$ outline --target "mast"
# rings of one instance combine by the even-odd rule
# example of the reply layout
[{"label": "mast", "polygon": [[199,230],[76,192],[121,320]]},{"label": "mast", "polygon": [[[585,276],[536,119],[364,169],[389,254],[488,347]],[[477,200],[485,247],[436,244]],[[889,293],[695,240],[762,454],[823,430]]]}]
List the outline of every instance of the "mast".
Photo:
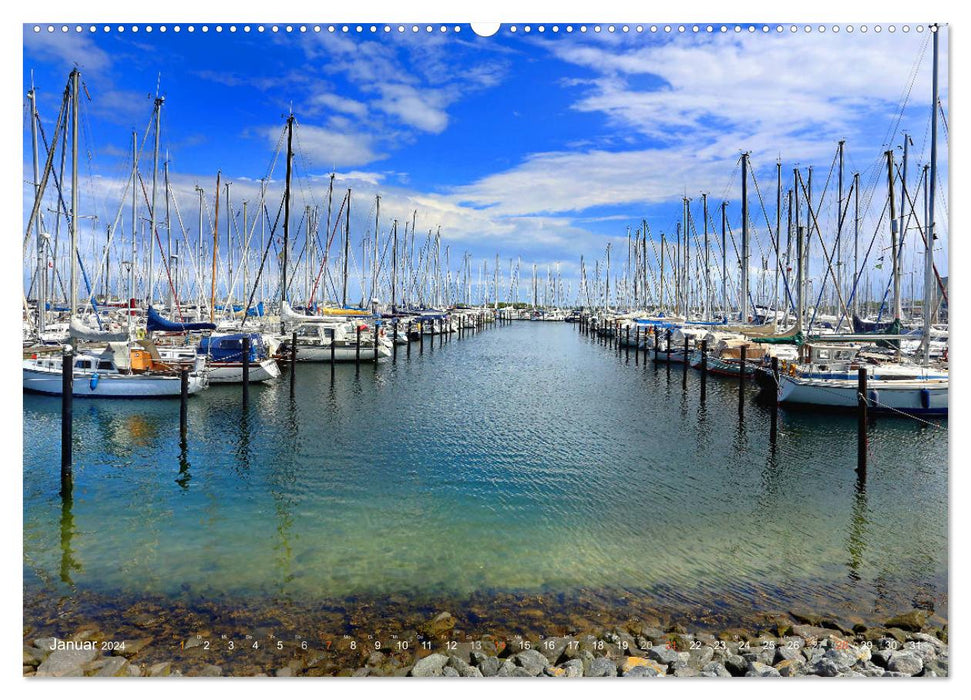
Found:
[{"label": "mast", "polygon": [[157,220],[156,213],[157,179],[159,147],[160,143],[160,113],[164,98],[156,96],[154,104],[154,118],[155,116],[152,185],[151,207],[149,212],[150,218],[150,226],[148,248],[149,246],[148,295],[147,300],[150,307],[154,302],[154,256],[156,225]]},{"label": "mast", "polygon": [[661,252],[660,261],[660,309],[663,314],[664,310],[665,282],[665,234],[662,232],[660,236],[660,248]]},{"label": "mast", "polygon": [[78,197],[78,173],[77,169],[78,153],[78,126],[79,88],[80,74],[76,68],[71,73],[72,149],[71,215],[70,236],[71,247],[70,262],[70,309],[71,319],[75,317],[77,305],[77,297],[76,280],[78,252],[77,247]]},{"label": "mast", "polygon": [[609,310],[610,281],[610,250],[611,244],[608,242],[606,249],[606,277],[605,300],[605,310]]},{"label": "mast", "polygon": [[[900,212],[898,228],[898,234],[900,246],[899,254],[902,260],[903,254],[903,249],[906,232],[906,221],[905,214],[907,202],[907,193],[906,188],[908,156],[908,147],[909,137],[907,132],[903,132],[903,138],[904,142],[900,189]],[[911,311],[910,315],[912,318],[913,312],[912,303],[913,297],[911,294]]]},{"label": "mast", "polygon": [[[199,196],[198,228],[197,255],[196,259],[200,277],[201,277],[203,249],[203,198],[204,190],[196,184],[195,189]],[[202,283],[200,278],[196,284],[198,297],[201,297],[201,289],[198,288],[199,283]],[[134,210],[135,196],[133,190],[133,221],[135,220],[134,215]]]},{"label": "mast", "polygon": [[722,248],[722,300],[723,316],[727,321],[728,311],[727,278],[727,207],[728,201],[723,201],[721,205],[721,226]]},{"label": "mast", "polygon": [[[137,132],[132,130],[132,153],[133,157],[132,178],[132,219],[131,242],[131,257],[129,271],[129,283],[128,306],[131,307],[132,302],[135,298],[135,270],[137,246],[137,238],[136,234],[138,227],[137,202],[137,187],[138,177],[137,173],[138,161]],[[129,335],[131,334],[134,318],[130,307],[128,313],[128,323]]]},{"label": "mast", "polygon": [[234,298],[234,286],[233,265],[234,261],[233,257],[232,226],[234,216],[231,204],[231,182],[227,181],[226,186],[226,211],[227,241],[227,290],[226,297],[227,303]]},{"label": "mast", "polygon": [[704,318],[707,322],[711,320],[711,308],[712,304],[710,278],[710,259],[708,218],[707,193],[702,193],[703,212],[704,246],[704,271],[705,287],[704,310]]},{"label": "mast", "polygon": [[858,283],[859,267],[858,255],[859,251],[859,184],[860,172],[855,172],[853,178],[854,200],[854,271],[853,275],[854,281],[852,310],[854,316],[859,316],[859,307],[858,301],[859,295]]},{"label": "mast", "polygon": [[310,205],[306,205],[304,214],[306,222],[305,244],[306,252],[305,257],[306,257],[304,269],[305,285],[304,294],[305,306],[309,304],[311,289],[311,273],[310,271],[312,259],[311,209]]},{"label": "mast", "polygon": [[844,168],[844,140],[838,141],[838,191],[836,252],[837,260],[837,292],[841,295],[843,287],[842,236],[843,214],[843,190]]},{"label": "mast", "polygon": [[392,260],[391,283],[391,308],[392,314],[396,314],[397,268],[397,230],[398,220],[394,218],[392,229]]},{"label": "mast", "polygon": [[342,307],[347,308],[348,265],[349,252],[350,224],[351,188],[348,188],[347,197],[347,210],[345,214],[345,229],[344,244],[343,267]]},{"label": "mast", "polygon": [[[37,307],[37,334],[44,332],[46,328],[47,284],[45,240],[47,236],[41,232],[39,217],[33,221],[33,225],[36,242],[37,254],[35,279]],[[40,197],[39,158],[37,131],[37,123],[38,117],[36,105],[36,95],[31,73],[31,88],[28,94],[30,105],[31,135],[33,163],[33,180],[35,200]]]},{"label": "mast", "polygon": [[[293,154],[292,145],[294,116],[291,111],[286,121],[287,135],[287,150],[285,180],[284,205],[283,236],[282,273],[281,288],[281,311],[287,298],[289,241],[289,228]],[[284,328],[281,321],[281,332]]]},{"label": "mast", "polygon": [[889,210],[889,215],[891,227],[892,270],[893,292],[893,316],[895,324],[899,324],[901,313],[900,282],[898,252],[899,237],[898,222],[896,215],[893,182],[893,151],[889,150],[885,152],[887,159]]},{"label": "mast", "polygon": [[779,254],[781,241],[781,202],[782,190],[781,167],[781,160],[777,160],[777,186],[775,252],[776,261],[774,279],[773,304],[773,329],[778,332],[779,277],[781,262]]},{"label": "mast", "polygon": [[929,364],[930,355],[929,351],[933,296],[933,244],[936,237],[935,204],[937,171],[937,114],[938,92],[938,45],[939,25],[931,27],[933,35],[933,58],[931,143],[928,194],[928,213],[925,242],[923,316],[922,359],[925,366]]},{"label": "mast", "polygon": [[247,210],[248,200],[243,200],[243,228],[244,242],[242,266],[243,272],[243,292],[248,303],[249,298],[248,279],[248,272],[250,252],[250,238],[248,224],[248,214]]},{"label": "mast", "polygon": [[221,171],[217,171],[216,193],[215,206],[215,217],[213,229],[213,244],[212,259],[211,282],[210,307],[210,323],[214,323],[215,309],[216,275],[217,271],[218,239],[218,226],[219,204]]},{"label": "mast", "polygon": [[[173,259],[170,215],[168,163],[168,157],[163,163],[164,173],[165,209],[165,223],[167,234],[167,264],[171,274],[171,267]],[[174,306],[174,293],[173,288],[174,280],[170,280],[167,293],[167,309],[172,310]]]},{"label": "mast", "polygon": [[370,299],[371,304],[375,299],[377,294],[378,274],[378,246],[379,240],[378,238],[379,226],[380,204],[381,196],[376,194],[375,224],[374,235],[374,242],[372,256],[372,281]]},{"label": "mast", "polygon": [[742,259],[741,280],[740,323],[747,323],[748,319],[749,273],[749,243],[747,186],[749,153],[742,153]]}]

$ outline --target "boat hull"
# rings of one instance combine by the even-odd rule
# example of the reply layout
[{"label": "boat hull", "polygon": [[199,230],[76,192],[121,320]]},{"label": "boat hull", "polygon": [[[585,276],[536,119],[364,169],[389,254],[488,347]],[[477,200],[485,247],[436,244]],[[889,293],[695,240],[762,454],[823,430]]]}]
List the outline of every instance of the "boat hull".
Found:
[{"label": "boat hull", "polygon": [[[72,387],[72,395],[81,398],[156,398],[177,397],[181,396],[181,381],[179,376],[103,374],[92,372],[75,371]],[[60,371],[23,367],[23,391],[58,396],[62,395],[62,376]],[[198,393],[208,387],[208,377],[203,373],[189,373],[188,390],[190,395]]]},{"label": "boat hull", "polygon": [[[331,345],[302,345],[298,343],[297,348],[297,362],[331,362]],[[354,362],[358,360],[357,348],[353,345],[335,345],[334,350],[334,362]],[[362,346],[360,350],[360,362],[373,362],[374,356],[374,347]],[[383,344],[378,344],[378,357],[379,363],[392,355],[390,348]]]},{"label": "boat hull", "polygon": [[[209,383],[243,383],[243,362],[210,362],[209,367]],[[276,361],[272,358],[257,362],[250,363],[249,378],[250,383],[266,381],[277,378],[282,374]]]},{"label": "boat hull", "polygon": [[[868,384],[868,407],[871,411],[892,413],[896,411],[911,414],[946,415],[948,411],[948,380],[940,380],[925,382],[916,382],[900,380],[870,380]],[[858,386],[855,380],[810,379],[781,375],[779,383],[778,399],[780,403],[832,409],[855,409],[858,404]]]}]

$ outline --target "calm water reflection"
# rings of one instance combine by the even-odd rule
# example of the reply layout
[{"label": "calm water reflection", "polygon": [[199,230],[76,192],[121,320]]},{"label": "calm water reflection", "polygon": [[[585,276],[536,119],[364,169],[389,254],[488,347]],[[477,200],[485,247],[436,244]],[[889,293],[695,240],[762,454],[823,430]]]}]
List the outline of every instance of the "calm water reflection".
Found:
[{"label": "calm water reflection", "polygon": [[739,422],[736,384],[710,376],[702,404],[699,374],[605,350],[567,324],[521,322],[420,352],[399,352],[397,365],[338,366],[333,385],[329,365],[300,365],[292,394],[288,380],[251,389],[249,412],[242,412],[239,387],[215,387],[189,402],[189,442],[179,445],[177,402],[76,402],[74,500],[63,504],[58,494],[59,399],[24,395],[24,565],[26,586],[195,596],[268,594],[308,600],[391,593],[458,596],[489,590],[565,591],[587,586],[654,593],[672,603],[713,600],[765,608],[793,602],[868,610],[881,601],[911,601],[917,594],[940,598],[947,593],[947,425],[885,419],[873,427],[868,481],[857,483],[855,418],[780,411],[776,441],[770,440],[770,412],[749,401]]}]

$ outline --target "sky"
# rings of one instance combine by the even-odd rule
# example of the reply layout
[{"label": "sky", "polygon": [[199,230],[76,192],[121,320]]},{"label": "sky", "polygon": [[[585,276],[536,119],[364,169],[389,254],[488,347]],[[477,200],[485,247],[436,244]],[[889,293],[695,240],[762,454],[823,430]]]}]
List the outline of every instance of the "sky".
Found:
[{"label": "sky", "polygon": [[[466,25],[421,25],[418,32],[355,24],[271,30],[272,25],[184,25],[153,28],[98,24],[96,32],[24,27],[24,93],[34,81],[43,125],[52,132],[69,71],[76,64],[83,75],[81,213],[97,217],[98,237],[116,217],[130,167],[132,130],[145,140],[156,94],[163,96],[160,145],[188,241],[196,240],[199,186],[212,216],[217,171],[230,186],[234,213],[241,229],[241,201],[257,202],[261,178],[271,178],[266,208],[274,215],[282,192],[284,156],[275,157],[288,113],[296,115],[294,210],[298,220],[307,205],[326,213],[330,172],[336,172],[334,210],[351,187],[352,269],[361,268],[361,240],[374,232],[374,194],[381,194],[379,233],[385,237],[395,217],[401,227],[417,211],[418,247],[429,229],[440,230],[454,271],[466,252],[492,269],[496,254],[508,289],[510,260],[522,260],[520,299],[528,297],[530,266],[537,263],[542,277],[555,264],[576,296],[580,256],[585,256],[589,276],[611,242],[615,274],[624,270],[628,233],[646,220],[653,239],[674,237],[686,195],[698,230],[702,229],[701,194],[707,192],[714,228],[721,223],[715,209],[725,199],[732,231],[741,230],[739,154],[749,152],[755,179],[749,186],[753,273],[769,249],[766,220],[775,225],[775,161],[782,160],[783,188],[792,187],[792,169],[813,167],[823,239],[832,240],[836,218],[834,158],[838,141],[845,140],[846,188],[855,171],[863,183],[862,246],[879,230],[869,266],[875,278],[887,274],[878,252],[889,244],[889,225],[880,219],[886,196],[884,151],[901,145],[904,131],[911,134],[909,183],[912,193],[929,154],[931,54],[927,31],[832,31],[776,30],[777,25],[733,25],[650,31],[650,25],[594,29],[594,25],[505,25],[493,37],[479,37]],[[939,267],[946,275],[947,131],[940,127]],[[24,209],[32,204],[30,135],[24,139]],[[941,33],[940,93],[947,114],[947,31]],[[150,187],[151,136],[140,156],[140,173]],[[119,235],[131,225],[125,209]],[[823,270],[820,256],[810,266]]]}]

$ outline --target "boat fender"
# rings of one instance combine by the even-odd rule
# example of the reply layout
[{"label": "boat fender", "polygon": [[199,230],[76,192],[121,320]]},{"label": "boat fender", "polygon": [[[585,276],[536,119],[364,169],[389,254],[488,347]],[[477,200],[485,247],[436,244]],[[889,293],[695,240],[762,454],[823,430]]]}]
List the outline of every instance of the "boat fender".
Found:
[{"label": "boat fender", "polygon": [[96,373],[92,375],[89,383],[91,391],[97,388],[99,381],[99,375]]},{"label": "boat fender", "polygon": [[795,377],[796,375],[796,368],[795,364],[789,364],[788,371],[790,376]]},{"label": "boat fender", "polygon": [[879,392],[874,389],[868,392],[868,399],[870,403],[875,405],[879,405]]},{"label": "boat fender", "polygon": [[930,408],[930,403],[931,395],[930,390],[926,388],[920,389],[921,403],[922,408],[926,410]]}]

